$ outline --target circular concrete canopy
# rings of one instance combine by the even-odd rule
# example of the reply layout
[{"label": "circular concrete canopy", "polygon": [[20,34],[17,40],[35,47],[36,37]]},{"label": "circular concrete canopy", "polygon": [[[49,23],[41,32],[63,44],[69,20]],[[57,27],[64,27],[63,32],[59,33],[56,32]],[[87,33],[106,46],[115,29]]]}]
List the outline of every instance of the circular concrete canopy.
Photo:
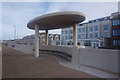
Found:
[{"label": "circular concrete canopy", "polygon": [[28,22],[27,27],[30,29],[35,29],[35,25],[36,23],[39,27],[39,30],[47,30],[56,29],[68,27],[72,26],[77,23],[79,23],[85,20],[85,15],[83,13],[75,11],[63,11],[61,12],[56,12],[47,14],[37,17],[33,19]]}]

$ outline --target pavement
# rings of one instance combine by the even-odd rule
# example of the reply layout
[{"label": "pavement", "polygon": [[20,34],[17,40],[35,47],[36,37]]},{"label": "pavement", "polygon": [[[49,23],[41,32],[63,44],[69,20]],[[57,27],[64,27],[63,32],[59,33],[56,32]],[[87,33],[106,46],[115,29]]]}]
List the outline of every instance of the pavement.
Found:
[{"label": "pavement", "polygon": [[59,62],[56,58],[52,57],[55,55],[41,55],[40,58],[36,58],[32,57],[35,55],[31,54],[27,54],[20,51],[18,51],[14,49],[6,47],[3,46],[2,49],[2,77],[5,78],[99,78],[97,77],[84,72],[69,68],[65,66],[59,64]]}]

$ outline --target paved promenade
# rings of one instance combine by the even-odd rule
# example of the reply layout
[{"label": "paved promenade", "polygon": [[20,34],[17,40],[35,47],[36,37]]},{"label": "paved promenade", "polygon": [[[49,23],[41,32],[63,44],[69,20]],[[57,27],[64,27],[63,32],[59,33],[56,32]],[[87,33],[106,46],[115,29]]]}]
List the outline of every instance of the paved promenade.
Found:
[{"label": "paved promenade", "polygon": [[2,47],[3,49],[2,48],[3,56],[3,66],[2,64],[3,70],[2,68],[3,72],[3,73],[2,77],[5,78],[96,78],[96,77],[86,73],[72,69],[68,68],[64,66],[60,65],[56,59],[50,55],[41,55],[41,57],[39,58],[35,58],[31,57],[34,55],[30,54],[26,54],[22,52],[6,47]]}]

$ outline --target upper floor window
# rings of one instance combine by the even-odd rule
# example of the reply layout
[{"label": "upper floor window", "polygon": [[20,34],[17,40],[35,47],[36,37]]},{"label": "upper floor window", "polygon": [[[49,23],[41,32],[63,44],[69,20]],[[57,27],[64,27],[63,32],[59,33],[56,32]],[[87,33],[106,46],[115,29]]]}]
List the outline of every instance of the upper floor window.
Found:
[{"label": "upper floor window", "polygon": [[73,34],[73,30],[70,30],[70,33]]},{"label": "upper floor window", "polygon": [[81,37],[79,33],[78,35],[78,39],[82,38]]},{"label": "upper floor window", "polygon": [[81,38],[85,38],[85,34],[82,34]]},{"label": "upper floor window", "polygon": [[98,33],[94,33],[94,38],[98,38]]},{"label": "upper floor window", "polygon": [[94,31],[98,31],[98,26],[94,26]]},{"label": "upper floor window", "polygon": [[93,34],[91,32],[89,35],[89,38],[92,38],[93,36]]},{"label": "upper floor window", "polygon": [[62,36],[62,40],[64,40],[64,36]]},{"label": "upper floor window", "polygon": [[68,34],[67,30],[66,29],[65,33]]},{"label": "upper floor window", "polygon": [[85,32],[85,28],[82,28],[82,32]]},{"label": "upper floor window", "polygon": [[108,25],[104,25],[104,30],[108,30]]},{"label": "upper floor window", "polygon": [[118,31],[119,30],[116,29],[112,30],[113,34],[113,36],[117,36],[118,35]]},{"label": "upper floor window", "polygon": [[58,37],[56,37],[56,40],[58,40]]},{"label": "upper floor window", "polygon": [[81,31],[80,27],[78,30],[79,34]]},{"label": "upper floor window", "polygon": [[120,19],[115,19],[117,20],[112,20],[112,22],[113,26],[120,25]]},{"label": "upper floor window", "polygon": [[93,31],[93,27],[89,27],[89,32],[92,32]]},{"label": "upper floor window", "polygon": [[107,38],[108,36],[108,32],[104,32],[104,37]]},{"label": "upper floor window", "polygon": [[68,36],[64,37],[67,39],[68,39]]}]

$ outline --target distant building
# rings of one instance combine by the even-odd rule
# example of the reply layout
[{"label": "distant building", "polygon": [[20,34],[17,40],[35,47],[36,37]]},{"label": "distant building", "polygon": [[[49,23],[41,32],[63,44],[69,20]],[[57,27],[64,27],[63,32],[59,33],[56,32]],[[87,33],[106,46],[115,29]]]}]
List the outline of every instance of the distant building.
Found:
[{"label": "distant building", "polygon": [[[59,34],[49,34],[48,43],[50,45],[60,45],[61,43],[61,35]],[[22,44],[33,45],[35,44],[35,35],[31,35],[23,37],[23,39],[21,41]],[[39,45],[45,45],[45,33],[39,33]]]},{"label": "distant building", "polygon": [[[110,16],[106,16],[108,17],[98,18],[100,19],[90,20],[89,22],[81,24],[78,24],[78,45],[89,47],[95,47],[93,48],[98,47],[104,47],[104,39],[106,38],[110,38],[111,36],[111,29],[112,23],[110,19]],[[73,43],[73,29],[72,27],[70,28],[65,28],[61,30],[62,36],[61,34],[62,38],[62,45],[72,45]]]},{"label": "distant building", "polygon": [[48,40],[49,45],[61,45],[61,35],[59,34],[49,34],[49,40],[48,38],[49,42]]}]

